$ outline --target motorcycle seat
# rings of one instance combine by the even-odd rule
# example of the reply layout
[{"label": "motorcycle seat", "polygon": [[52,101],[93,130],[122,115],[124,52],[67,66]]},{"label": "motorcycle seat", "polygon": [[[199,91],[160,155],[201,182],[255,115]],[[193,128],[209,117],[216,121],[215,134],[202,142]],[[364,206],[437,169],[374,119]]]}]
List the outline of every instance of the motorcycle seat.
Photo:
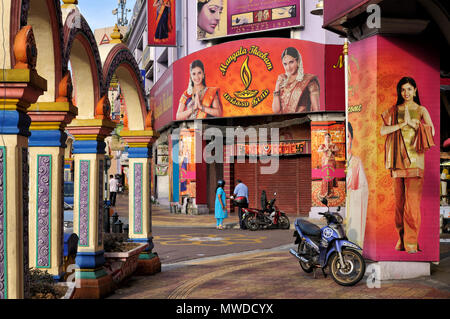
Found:
[{"label": "motorcycle seat", "polygon": [[316,225],[310,222],[300,218],[298,218],[297,220],[296,218],[295,224],[301,231],[304,235],[313,236],[317,237],[320,236],[321,229]]}]

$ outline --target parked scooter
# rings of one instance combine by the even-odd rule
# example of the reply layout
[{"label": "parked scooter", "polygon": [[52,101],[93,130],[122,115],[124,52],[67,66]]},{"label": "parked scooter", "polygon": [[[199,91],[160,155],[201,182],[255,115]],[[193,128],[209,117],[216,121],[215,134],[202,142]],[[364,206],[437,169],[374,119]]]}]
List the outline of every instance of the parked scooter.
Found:
[{"label": "parked scooter", "polygon": [[297,251],[290,249],[290,253],[298,259],[301,267],[306,273],[310,273],[320,268],[326,278],[324,269],[329,266],[331,275],[335,282],[344,286],[351,286],[356,284],[363,278],[365,271],[365,261],[360,252],[358,252],[363,250],[357,245],[349,241],[342,226],[343,218],[337,213],[331,213],[328,206],[328,202],[325,197],[321,202],[328,207],[328,211],[324,213],[318,213],[327,219],[327,225],[321,229],[316,225],[300,218],[296,219],[294,232],[295,242],[298,246]]},{"label": "parked scooter", "polygon": [[289,229],[290,225],[289,218],[275,206],[276,197],[277,193],[275,191],[274,198],[269,202],[264,203],[265,208],[261,210],[253,208],[242,208],[243,212],[242,218],[247,228],[253,231],[255,231],[261,228],[272,228]]}]

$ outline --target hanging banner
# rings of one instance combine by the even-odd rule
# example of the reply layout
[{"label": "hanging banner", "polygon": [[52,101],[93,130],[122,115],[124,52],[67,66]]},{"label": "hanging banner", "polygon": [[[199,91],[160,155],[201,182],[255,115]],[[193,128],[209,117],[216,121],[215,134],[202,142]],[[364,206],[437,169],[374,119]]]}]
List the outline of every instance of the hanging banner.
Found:
[{"label": "hanging banner", "polygon": [[372,260],[381,261],[439,261],[439,166],[440,152],[438,144],[440,140],[439,134],[440,130],[439,57],[434,54],[435,50],[429,45],[396,38],[375,36],[363,41],[352,43],[349,49],[349,96],[347,150],[348,165],[347,172],[347,232],[349,239],[363,246],[365,255]]},{"label": "hanging banner", "polygon": [[176,46],[176,0],[147,0],[147,6],[148,46]]},{"label": "hanging banner", "polygon": [[243,0],[197,0],[197,36],[198,40],[223,37],[232,35],[243,34],[266,31],[276,29],[291,28],[304,26],[304,0],[275,0],[271,1],[261,0],[255,0],[251,1]]}]

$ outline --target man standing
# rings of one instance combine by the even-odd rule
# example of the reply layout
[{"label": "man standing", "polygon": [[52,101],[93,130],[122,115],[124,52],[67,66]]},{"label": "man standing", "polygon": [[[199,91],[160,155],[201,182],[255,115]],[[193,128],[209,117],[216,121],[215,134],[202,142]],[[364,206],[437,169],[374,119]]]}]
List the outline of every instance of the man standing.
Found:
[{"label": "man standing", "polygon": [[118,189],[118,180],[112,175],[110,175],[109,185],[110,197],[110,202],[111,206],[115,206],[116,196]]},{"label": "man standing", "polygon": [[246,229],[246,225],[242,219],[242,207],[247,208],[248,206],[248,187],[239,179],[237,179],[237,184],[234,190],[233,195],[235,199],[235,200],[238,204],[238,212],[240,228],[242,229]]}]

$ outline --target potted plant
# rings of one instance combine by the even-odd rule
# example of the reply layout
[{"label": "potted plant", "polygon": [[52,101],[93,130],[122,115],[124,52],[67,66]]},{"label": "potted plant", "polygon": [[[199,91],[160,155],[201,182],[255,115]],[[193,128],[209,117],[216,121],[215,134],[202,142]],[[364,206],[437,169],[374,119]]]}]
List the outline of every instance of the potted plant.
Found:
[{"label": "potted plant", "polygon": [[30,293],[30,299],[71,299],[73,295],[74,291],[74,285],[66,283],[59,283],[55,282],[53,276],[46,271],[47,270],[43,271],[35,268],[31,268],[30,271],[29,281]]},{"label": "potted plant", "polygon": [[118,285],[134,273],[138,265],[139,254],[148,247],[148,243],[135,243],[127,241],[127,235],[123,233],[103,233],[104,243],[104,250],[105,264],[104,266],[106,270],[112,277],[114,282]]}]

